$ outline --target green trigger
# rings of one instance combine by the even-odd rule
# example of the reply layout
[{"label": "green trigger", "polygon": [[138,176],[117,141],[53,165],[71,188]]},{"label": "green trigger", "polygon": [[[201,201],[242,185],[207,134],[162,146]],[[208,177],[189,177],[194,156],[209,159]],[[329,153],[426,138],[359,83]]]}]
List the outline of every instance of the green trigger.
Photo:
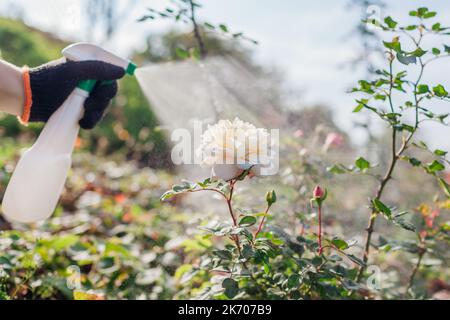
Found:
[{"label": "green trigger", "polygon": [[[78,88],[79,88],[89,93],[93,90],[97,82],[96,80],[86,80],[79,83]],[[126,74],[133,75],[137,67],[136,65],[131,62],[127,65]],[[114,83],[114,81],[112,80],[108,80],[100,82],[103,85],[110,85]]]}]

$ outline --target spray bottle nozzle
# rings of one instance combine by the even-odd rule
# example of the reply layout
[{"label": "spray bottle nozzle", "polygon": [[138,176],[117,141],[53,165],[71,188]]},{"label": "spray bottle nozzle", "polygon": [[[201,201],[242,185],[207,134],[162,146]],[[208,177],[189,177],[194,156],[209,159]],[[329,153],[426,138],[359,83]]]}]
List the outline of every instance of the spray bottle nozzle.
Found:
[{"label": "spray bottle nozzle", "polygon": [[137,70],[137,65],[132,62],[129,62],[128,66],[127,67],[126,72],[127,74],[132,76],[133,75],[134,75],[136,68]]},{"label": "spray bottle nozzle", "polygon": [[[71,60],[76,61],[97,60],[107,62],[121,67],[125,70],[128,75],[133,75],[137,67],[135,64],[126,59],[121,58],[97,46],[87,43],[76,43],[65,48],[62,52],[65,57]],[[83,90],[88,92],[92,91],[95,85],[96,81],[92,80],[88,80],[80,83],[78,87]]]}]

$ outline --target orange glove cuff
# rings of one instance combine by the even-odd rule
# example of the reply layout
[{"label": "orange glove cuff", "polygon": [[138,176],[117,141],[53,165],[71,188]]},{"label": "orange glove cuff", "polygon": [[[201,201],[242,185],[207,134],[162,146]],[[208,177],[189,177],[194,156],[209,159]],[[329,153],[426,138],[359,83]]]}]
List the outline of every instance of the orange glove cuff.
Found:
[{"label": "orange glove cuff", "polygon": [[27,125],[30,115],[32,103],[32,94],[30,80],[29,68],[25,65],[22,69],[22,77],[24,86],[24,90],[25,98],[23,111],[22,115],[19,119],[20,123]]}]

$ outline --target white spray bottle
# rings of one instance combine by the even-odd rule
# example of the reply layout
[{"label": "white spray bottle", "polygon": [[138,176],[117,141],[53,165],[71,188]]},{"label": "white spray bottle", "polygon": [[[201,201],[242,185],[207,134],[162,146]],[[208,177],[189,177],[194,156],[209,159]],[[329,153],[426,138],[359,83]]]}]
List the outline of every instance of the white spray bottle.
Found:
[{"label": "white spray bottle", "polygon": [[[76,139],[79,131],[79,123],[84,111],[83,105],[95,85],[96,80],[88,80],[80,83],[78,87],[72,92],[66,100],[49,119],[34,145],[23,154],[19,161],[11,178],[5,193],[2,205],[4,215],[10,221],[29,223],[35,222],[49,218],[54,211],[65,183],[66,178],[71,165],[71,157]],[[137,66],[129,61],[116,56],[95,45],[84,43],[76,43],[65,48],[62,53],[67,59],[75,61],[90,61],[94,60],[107,62],[124,68],[128,74],[133,75]]]}]

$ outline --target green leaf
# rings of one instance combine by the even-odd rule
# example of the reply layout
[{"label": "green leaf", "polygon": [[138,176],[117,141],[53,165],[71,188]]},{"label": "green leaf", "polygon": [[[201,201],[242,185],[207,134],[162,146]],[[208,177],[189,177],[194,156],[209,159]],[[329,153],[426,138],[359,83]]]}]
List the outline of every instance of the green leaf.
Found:
[{"label": "green leaf", "polygon": [[244,236],[248,241],[253,241],[253,234],[247,229],[242,227],[238,229],[238,234],[240,234]]},{"label": "green leaf", "polygon": [[360,103],[361,104],[359,104],[354,108],[352,112],[355,113],[359,112],[363,109],[364,105]]},{"label": "green leaf", "polygon": [[443,164],[436,160],[434,160],[434,161],[428,164],[426,168],[428,173],[434,173],[439,171],[443,171],[445,168],[445,166]]},{"label": "green leaf", "polygon": [[179,47],[176,47],[175,50],[176,55],[180,58],[183,59],[185,59],[189,57],[190,55],[188,51],[183,49]]},{"label": "green leaf", "polygon": [[129,258],[131,257],[131,253],[129,252],[127,248],[119,244],[111,242],[108,242],[105,247],[104,255],[109,255],[112,253],[118,253],[122,255],[124,257]]},{"label": "green leaf", "polygon": [[320,266],[322,264],[323,260],[321,256],[315,256],[311,261],[312,264],[316,267]]},{"label": "green leaf", "polygon": [[444,156],[449,152],[445,151],[439,149],[436,149],[434,152],[435,155],[442,156]]},{"label": "green leaf", "polygon": [[435,17],[437,14],[437,13],[433,11],[429,11],[429,9],[425,7],[422,7],[417,10],[418,11],[414,10],[409,12],[409,15],[415,17],[417,17],[423,19],[427,19]]},{"label": "green leaf", "polygon": [[389,28],[394,29],[397,25],[398,23],[395,21],[389,16],[385,18],[384,21],[387,25]]},{"label": "green leaf", "polygon": [[162,201],[163,201],[171,198],[175,196],[176,194],[171,190],[167,191],[160,197],[161,202]]},{"label": "green leaf", "polygon": [[174,192],[178,193],[189,189],[193,187],[188,183],[183,183],[185,184],[175,185],[173,186],[172,189]]},{"label": "green leaf", "polygon": [[226,250],[216,250],[212,252],[214,254],[220,258],[224,260],[230,260],[232,259],[232,255],[230,251]]},{"label": "green leaf", "polygon": [[295,274],[293,274],[289,276],[287,283],[288,288],[290,289],[297,288],[300,284],[300,279],[299,275]]},{"label": "green leaf", "polygon": [[348,169],[346,168],[341,164],[337,165],[334,165],[330,167],[327,168],[327,171],[331,173],[338,174],[343,174],[348,172]]},{"label": "green leaf", "polygon": [[405,28],[407,31],[412,31],[417,29],[419,27],[416,25],[410,25]]},{"label": "green leaf", "polygon": [[441,25],[439,22],[432,25],[432,30],[435,31],[440,31],[441,29]]},{"label": "green leaf", "polygon": [[208,187],[211,183],[211,178],[208,178],[206,179],[202,182],[197,182],[197,183],[200,187],[204,188]]},{"label": "green leaf", "polygon": [[270,214],[263,212],[259,213],[257,213],[252,216],[259,217],[267,217],[271,216]]},{"label": "green leaf", "polygon": [[437,115],[437,119],[442,123],[444,123],[444,121],[450,114],[448,113],[444,114],[441,114]]},{"label": "green leaf", "polygon": [[436,16],[437,14],[437,12],[428,12],[422,16],[424,17],[422,18],[427,19],[432,18]]},{"label": "green leaf", "polygon": [[444,231],[450,231],[450,221],[447,221],[445,222],[441,225],[441,229]]},{"label": "green leaf", "polygon": [[429,149],[427,144],[423,141],[422,140],[417,143],[414,143],[412,144],[419,148],[424,150],[428,150]]},{"label": "green leaf", "polygon": [[365,263],[360,259],[352,254],[346,254],[347,257],[352,261],[357,264],[361,266],[365,266]]},{"label": "green leaf", "polygon": [[226,25],[222,24],[220,24],[219,27],[223,33],[224,32],[227,33],[228,31],[228,29]]},{"label": "green leaf", "polygon": [[331,242],[332,244],[338,248],[338,249],[343,250],[347,249],[349,246],[346,241],[343,240],[338,238],[334,238]]},{"label": "green leaf", "polygon": [[421,84],[420,85],[419,84],[417,88],[417,92],[418,94],[422,94],[429,93],[430,92],[429,87],[429,86],[425,84]]},{"label": "green leaf", "polygon": [[143,16],[136,21],[139,22],[143,22],[147,20],[153,20],[154,18],[154,16],[150,15],[145,15]]},{"label": "green leaf", "polygon": [[419,160],[413,157],[409,158],[408,161],[409,161],[411,165],[416,166],[420,166],[422,162]]},{"label": "green leaf", "polygon": [[374,94],[374,98],[377,100],[380,100],[385,101],[387,97],[386,95],[380,94],[376,94],[375,96]]},{"label": "green leaf", "polygon": [[184,182],[183,184],[175,185],[173,186],[171,190],[166,191],[160,198],[161,201],[172,198],[173,197],[179,193],[185,192],[191,189],[195,188],[195,185],[188,182]]},{"label": "green leaf", "polygon": [[432,53],[437,56],[438,55],[441,53],[441,50],[437,48],[432,48]]},{"label": "green leaf", "polygon": [[392,120],[398,120],[396,119],[402,115],[399,113],[395,113],[389,112],[391,113],[385,113],[384,116],[389,119]]},{"label": "green leaf", "polygon": [[[360,86],[360,90],[363,92],[369,93],[369,94],[374,92],[372,88],[372,84],[365,80],[359,80],[358,82]],[[367,102],[367,100],[363,100],[360,102]]]},{"label": "green leaf", "polygon": [[356,167],[362,171],[364,171],[369,168],[370,168],[370,164],[365,158],[361,157],[359,157],[355,162]]},{"label": "green leaf", "polygon": [[222,286],[225,290],[224,294],[225,294],[226,297],[230,299],[234,298],[238,293],[239,292],[239,288],[238,284],[235,280],[230,278],[223,279]]},{"label": "green leaf", "polygon": [[430,10],[426,7],[421,7],[419,8],[418,8],[417,12],[419,17],[423,17],[423,15],[424,15]]},{"label": "green leaf", "polygon": [[257,221],[255,217],[253,216],[244,216],[239,222],[239,226],[246,227],[248,227],[254,225]]},{"label": "green leaf", "polygon": [[277,200],[277,198],[276,194],[274,190],[267,192],[266,196],[266,200],[267,204],[269,207],[273,205]]},{"label": "green leaf", "polygon": [[206,27],[209,29],[214,30],[215,28],[215,26],[207,22],[205,22],[204,25]]},{"label": "green leaf", "polygon": [[415,232],[416,230],[415,226],[411,223],[401,218],[393,218],[392,221],[398,226],[406,230],[410,231]]},{"label": "green leaf", "polygon": [[391,209],[382,202],[377,198],[376,198],[372,200],[373,205],[376,211],[383,214],[386,218],[390,219],[392,215]]},{"label": "green leaf", "polygon": [[249,259],[253,257],[254,256],[254,252],[251,246],[249,245],[244,245],[242,250],[242,254],[244,258]]},{"label": "green leaf", "polygon": [[399,131],[403,131],[404,130],[410,132],[414,132],[415,130],[416,129],[412,126],[407,124],[401,124],[398,128]]},{"label": "green leaf", "polygon": [[410,53],[412,55],[416,57],[421,57],[425,54],[426,54],[427,51],[425,51],[419,47],[417,49]]},{"label": "green leaf", "polygon": [[61,236],[57,238],[51,242],[51,247],[57,251],[59,251],[67,248],[73,245],[78,242],[79,238],[78,236],[69,234],[67,235]]},{"label": "green leaf", "polygon": [[448,96],[448,91],[447,93],[446,89],[440,84],[434,87],[433,86],[433,91],[436,96],[440,97],[444,97]]},{"label": "green leaf", "polygon": [[450,186],[444,179],[440,178],[438,178],[439,185],[440,185],[446,195],[446,196],[450,198]]},{"label": "green leaf", "polygon": [[391,42],[389,42],[383,41],[383,43],[386,48],[394,50],[395,52],[399,52],[401,53],[402,51],[400,41],[399,43],[398,38],[393,38],[395,39]]},{"label": "green leaf", "polygon": [[243,171],[239,176],[235,178],[238,181],[242,181],[250,174],[251,168],[250,166],[249,168]]},{"label": "green leaf", "polygon": [[100,269],[105,273],[111,273],[115,271],[116,271],[117,267],[115,265],[115,259],[112,257],[104,257],[99,260],[98,265],[99,269]]}]

